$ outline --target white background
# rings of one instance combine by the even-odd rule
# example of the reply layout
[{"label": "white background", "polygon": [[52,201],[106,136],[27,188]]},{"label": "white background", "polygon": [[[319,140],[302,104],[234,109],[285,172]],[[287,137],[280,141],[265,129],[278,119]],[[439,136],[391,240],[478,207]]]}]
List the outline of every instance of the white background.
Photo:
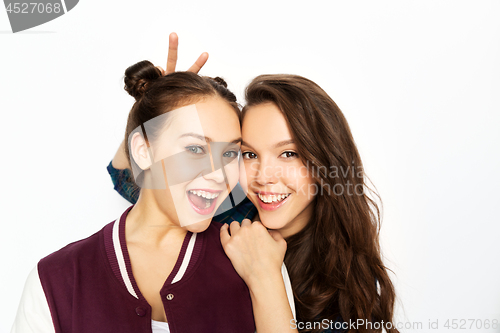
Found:
[{"label": "white background", "polygon": [[[306,1],[296,2],[248,1],[243,4],[232,1],[116,1],[82,0],[70,13],[26,32],[12,34],[6,12],[0,9],[0,109],[1,115],[0,268],[0,332],[8,332],[13,321],[26,276],[39,259],[73,241],[87,237],[118,216],[128,205],[113,189],[106,167],[123,137],[127,114],[134,100],[123,90],[123,73],[127,67],[144,58],[163,66],[167,57],[168,34],[175,30],[180,37],[179,69],[186,70],[203,50],[210,52],[210,59],[200,74],[224,77],[241,100],[244,87],[255,75],[267,73],[294,73],[312,79],[327,91],[346,114],[368,174],[380,192],[384,205],[381,239],[387,265],[394,270],[398,297],[397,322],[423,322],[423,329],[402,329],[407,332],[451,332],[443,327],[446,319],[500,319],[500,220],[498,216],[500,156],[498,146],[500,142],[500,1]],[[427,330],[428,322],[438,319],[440,330]],[[474,329],[469,332],[495,331]]]}]

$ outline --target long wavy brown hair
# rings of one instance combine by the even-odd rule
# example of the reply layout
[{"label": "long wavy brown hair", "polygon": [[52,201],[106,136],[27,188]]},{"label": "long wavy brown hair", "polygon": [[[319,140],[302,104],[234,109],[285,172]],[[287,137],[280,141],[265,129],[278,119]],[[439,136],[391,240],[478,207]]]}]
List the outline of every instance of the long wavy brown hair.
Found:
[{"label": "long wavy brown hair", "polygon": [[[285,263],[288,269],[296,302],[297,322],[320,322],[325,319],[347,323],[362,319],[368,323],[348,332],[381,332],[380,323],[393,323],[393,312],[395,300],[395,290],[382,261],[379,242],[380,216],[378,195],[368,187],[361,160],[346,119],[339,108],[323,89],[310,80],[296,75],[262,75],[255,78],[245,90],[246,105],[243,109],[243,118],[248,109],[261,103],[272,102],[280,109],[286,120],[300,158],[314,178],[320,190],[314,201],[314,212],[311,220],[303,230],[287,239],[287,249]],[[385,324],[386,332],[397,333],[397,329]],[[311,332],[317,332],[323,329],[316,328]]]}]

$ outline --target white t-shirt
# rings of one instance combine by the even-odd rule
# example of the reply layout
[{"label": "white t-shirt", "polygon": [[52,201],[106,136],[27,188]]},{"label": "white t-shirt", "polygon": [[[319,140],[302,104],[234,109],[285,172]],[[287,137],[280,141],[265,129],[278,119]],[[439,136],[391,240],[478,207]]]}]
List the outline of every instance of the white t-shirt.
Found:
[{"label": "white t-shirt", "polygon": [[170,333],[170,331],[168,323],[164,322],[160,322],[158,321],[152,320],[152,332],[155,333]]}]

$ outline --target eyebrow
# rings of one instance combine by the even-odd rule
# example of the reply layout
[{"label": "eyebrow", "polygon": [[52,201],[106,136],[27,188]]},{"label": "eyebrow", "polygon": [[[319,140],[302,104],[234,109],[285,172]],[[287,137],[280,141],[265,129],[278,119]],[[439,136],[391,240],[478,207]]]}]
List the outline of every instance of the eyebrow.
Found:
[{"label": "eyebrow", "polygon": [[[198,139],[202,141],[206,141],[207,143],[211,142],[215,142],[210,138],[196,133],[189,132],[191,133],[186,133],[179,136],[179,138],[184,137],[193,137]],[[238,143],[242,141],[241,137],[235,139],[229,143],[234,143],[234,144]]]},{"label": "eyebrow", "polygon": [[[286,145],[293,144],[294,144],[294,141],[292,139],[283,141],[277,143],[272,146],[273,149],[281,147]],[[248,148],[254,149],[253,147],[246,142],[243,142],[242,140],[242,145],[245,146],[250,147]]]},{"label": "eyebrow", "polygon": [[276,143],[274,146],[273,144],[273,148],[276,148],[291,144],[294,144],[294,141],[291,139],[283,141]]},{"label": "eyebrow", "polygon": [[247,143],[243,141],[241,143],[242,146],[246,146],[251,149],[255,150],[252,146]]},{"label": "eyebrow", "polygon": [[193,137],[203,141],[210,142],[214,141],[210,138],[196,133],[190,132],[191,133],[186,133],[179,136],[179,138],[186,137]]},{"label": "eyebrow", "polygon": [[238,138],[230,142],[236,144],[237,143],[241,143],[242,141],[241,137],[239,138]]}]

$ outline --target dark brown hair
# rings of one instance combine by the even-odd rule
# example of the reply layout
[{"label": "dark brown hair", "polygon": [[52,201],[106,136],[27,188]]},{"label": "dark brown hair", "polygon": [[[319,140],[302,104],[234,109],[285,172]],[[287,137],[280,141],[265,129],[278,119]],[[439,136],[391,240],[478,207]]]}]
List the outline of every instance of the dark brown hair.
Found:
[{"label": "dark brown hair", "polygon": [[[125,85],[124,89],[132,96],[136,99],[128,117],[125,136],[125,142],[128,143],[129,137],[131,133],[146,122],[156,117],[180,107],[195,103],[208,97],[219,97],[226,101],[232,106],[239,117],[241,116],[239,105],[237,104],[235,95],[228,89],[225,81],[219,77],[213,78],[203,77],[191,72],[176,72],[163,76],[158,68],[155,67],[151,62],[144,60],[131,66],[126,69],[124,79]],[[135,163],[130,158],[129,146],[127,143],[125,147],[126,156],[131,162],[132,169]],[[154,140],[155,130],[151,135],[145,138],[148,142]]]},{"label": "dark brown hair", "polygon": [[[381,332],[381,329],[369,329],[383,323],[392,323],[395,298],[395,291],[381,258],[379,242],[380,215],[377,203],[368,194],[378,195],[367,186],[361,160],[346,119],[336,104],[323,89],[308,79],[294,75],[262,75],[255,78],[246,89],[246,104],[242,116],[253,106],[268,102],[274,103],[283,113],[302,162],[307,166],[320,190],[313,202],[315,206],[311,220],[303,230],[287,238],[287,249],[285,263],[288,269],[296,302],[297,320],[303,322],[320,322],[324,319],[351,322],[361,319],[373,323],[354,330],[361,332]],[[332,166],[345,171],[332,178],[329,172]],[[347,193],[347,186],[357,186],[359,191]],[[386,330],[390,333],[398,332],[395,328]],[[341,194],[336,188],[344,189]]]}]

